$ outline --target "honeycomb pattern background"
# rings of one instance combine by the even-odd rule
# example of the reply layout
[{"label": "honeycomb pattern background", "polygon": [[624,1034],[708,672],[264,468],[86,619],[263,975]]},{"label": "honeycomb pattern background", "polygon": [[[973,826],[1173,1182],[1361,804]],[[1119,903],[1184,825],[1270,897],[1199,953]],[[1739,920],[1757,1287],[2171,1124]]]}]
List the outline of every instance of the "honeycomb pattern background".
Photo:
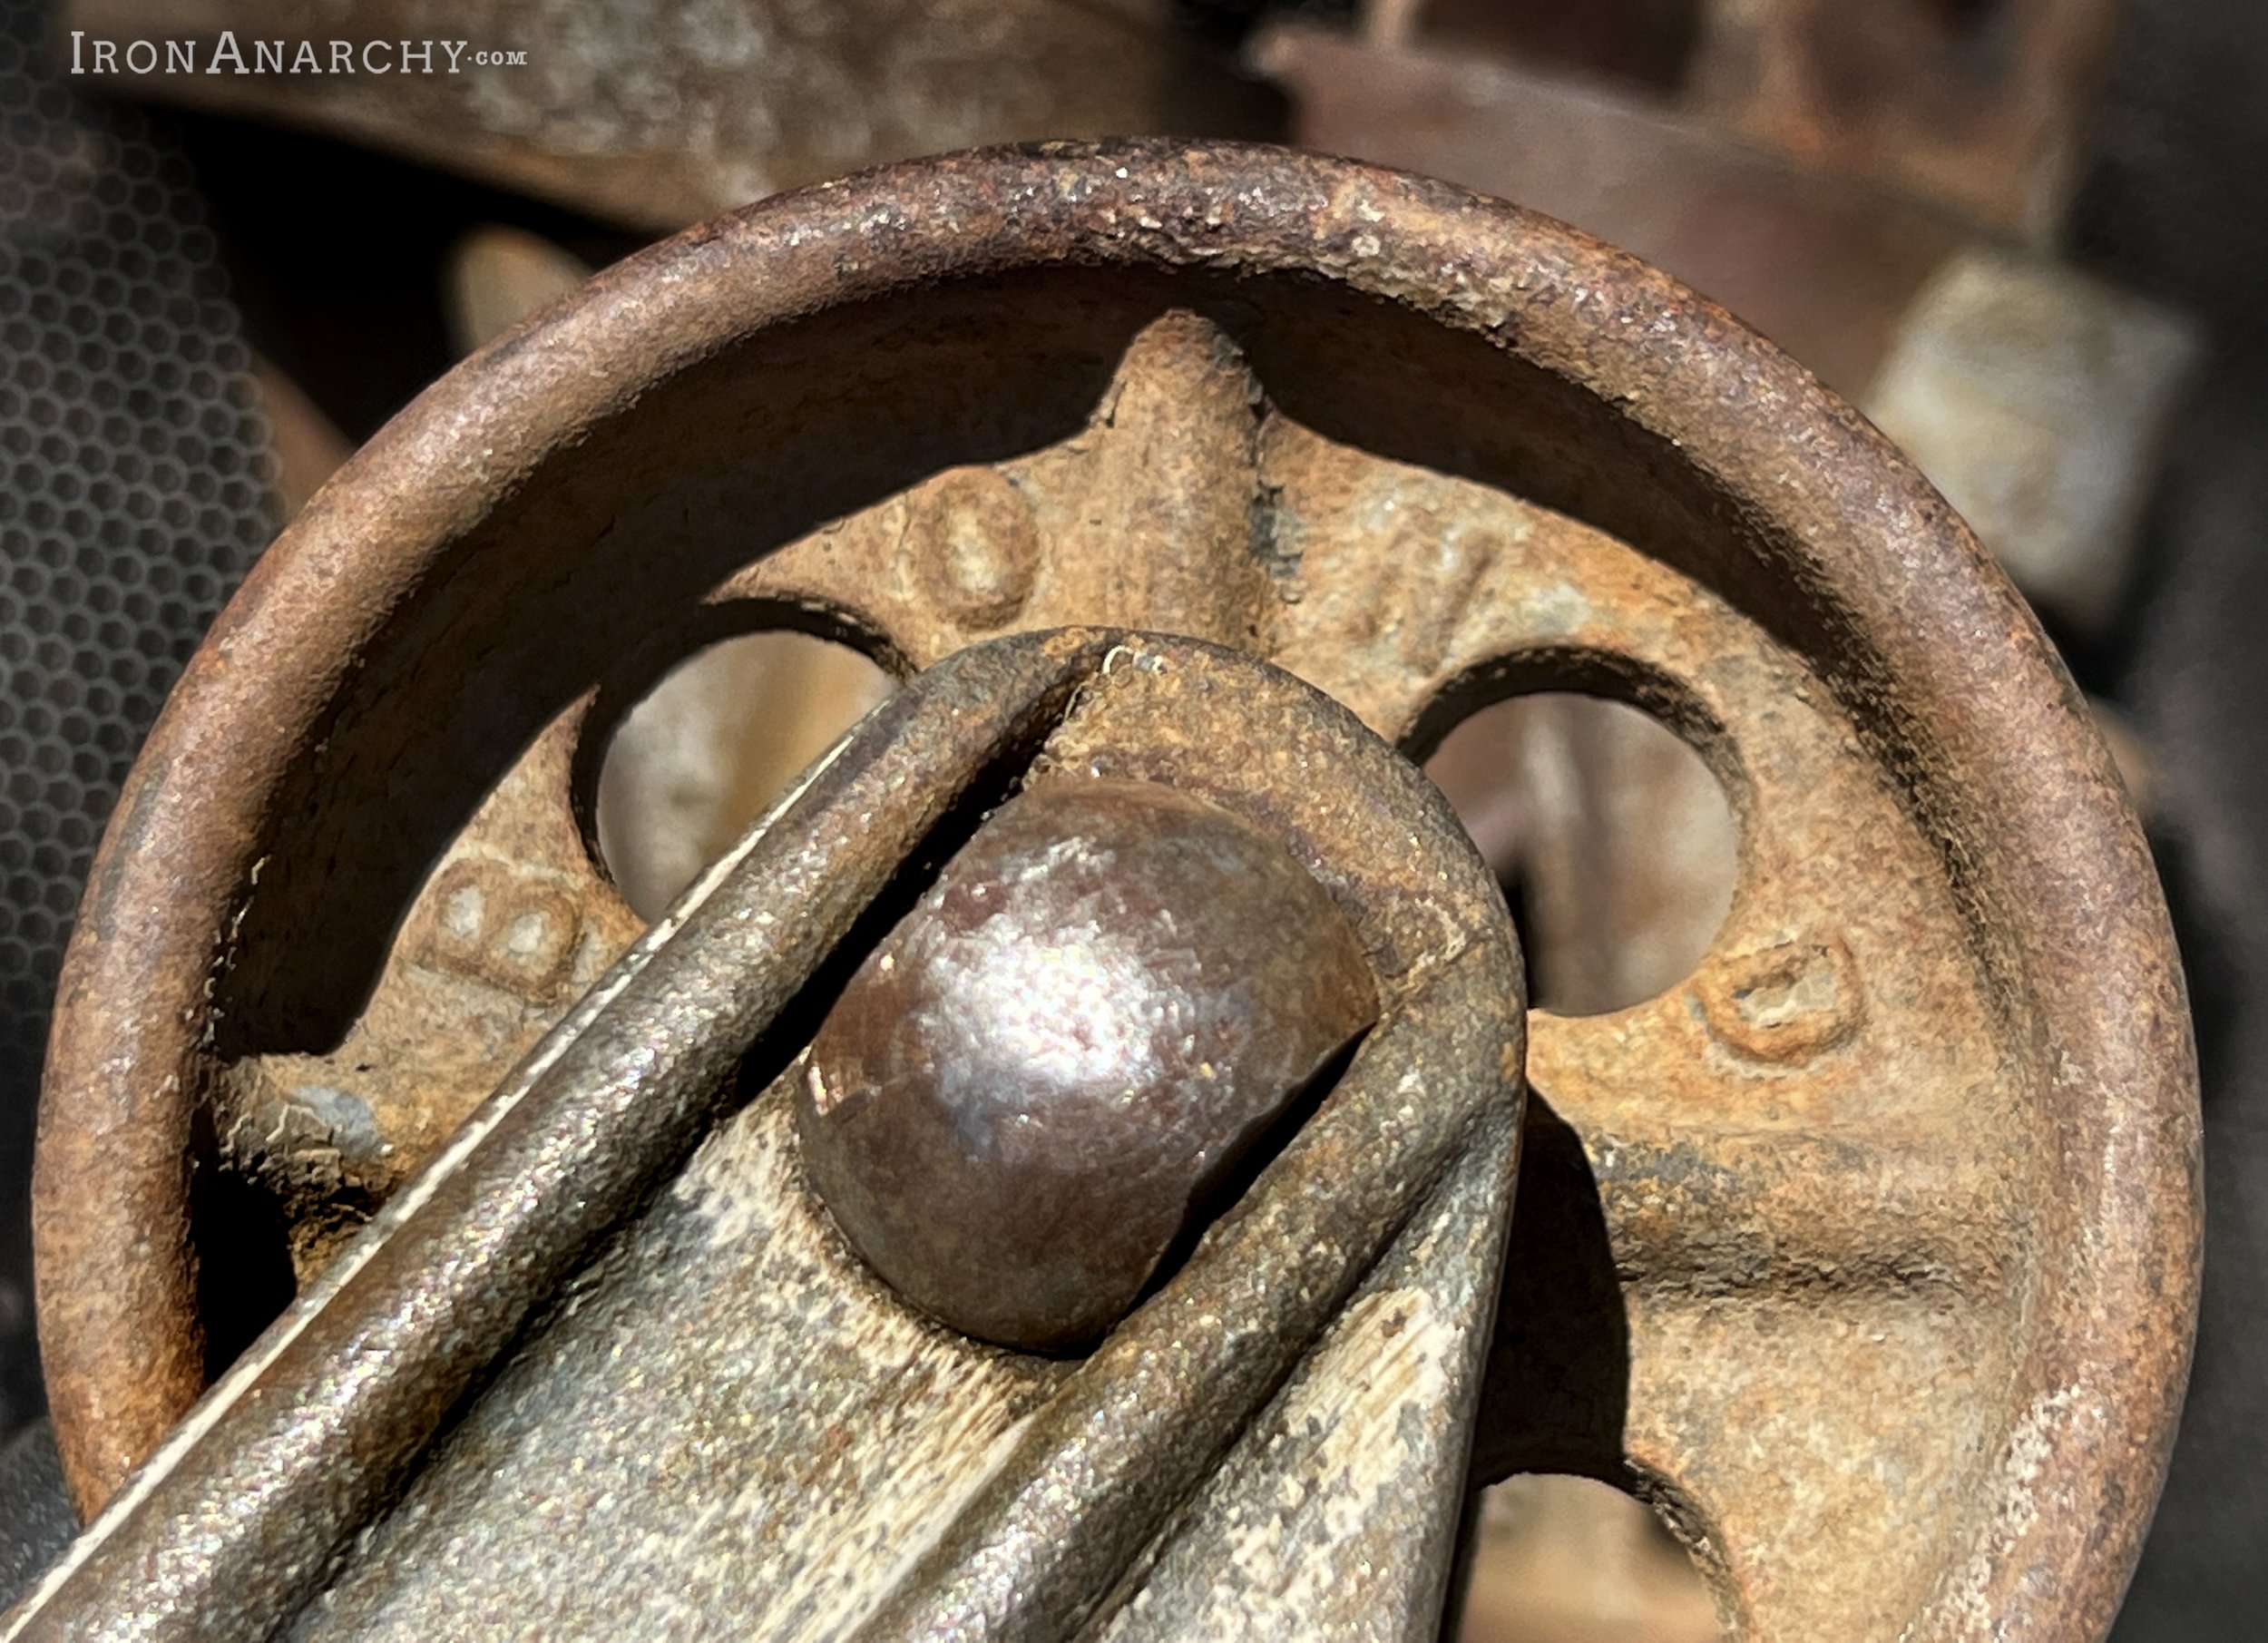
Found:
[{"label": "honeycomb pattern background", "polygon": [[249,388],[249,357],[187,170],[154,122],[131,110],[76,95],[53,74],[43,7],[9,2],[0,12],[0,1436],[43,1407],[32,1329],[27,1188],[38,1074],[60,961],[93,850],[132,756],[202,631],[273,532],[267,435]]}]

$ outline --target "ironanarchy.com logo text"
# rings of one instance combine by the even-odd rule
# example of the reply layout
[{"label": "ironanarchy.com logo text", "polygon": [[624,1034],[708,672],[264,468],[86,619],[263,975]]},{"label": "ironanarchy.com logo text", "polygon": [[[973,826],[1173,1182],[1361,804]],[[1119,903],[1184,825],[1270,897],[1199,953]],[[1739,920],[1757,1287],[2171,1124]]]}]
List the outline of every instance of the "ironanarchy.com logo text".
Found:
[{"label": "ironanarchy.com logo text", "polygon": [[256,40],[241,43],[228,30],[212,41],[90,38],[83,31],[72,31],[71,73],[77,75],[178,73],[317,74],[458,73],[465,67],[525,66],[525,50],[474,50],[464,40]]}]

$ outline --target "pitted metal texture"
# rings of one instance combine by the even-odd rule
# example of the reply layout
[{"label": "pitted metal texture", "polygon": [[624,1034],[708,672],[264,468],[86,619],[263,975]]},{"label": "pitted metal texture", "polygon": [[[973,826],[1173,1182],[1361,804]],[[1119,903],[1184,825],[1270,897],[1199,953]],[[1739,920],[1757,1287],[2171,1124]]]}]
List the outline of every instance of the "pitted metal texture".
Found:
[{"label": "pitted metal texture", "polygon": [[[1474,708],[1529,689],[1614,694],[1657,716],[1703,753],[1738,819],[1740,884],[1713,946],[1686,982],[1622,1012],[1530,1021],[1535,1135],[1475,1428],[1393,1427],[1386,1453],[1471,1454],[1475,1482],[1538,1468],[1607,1478],[1651,1501],[1700,1563],[1736,1637],[2087,1639],[2107,1628],[2164,1466],[2194,1318],[2197,1228],[2195,1071],[2179,971],[2146,852],[2105,752],[2033,621],[1938,496],[1848,406],[1719,309],[1570,230],[1422,179],[1260,148],[1139,144],[993,152],[905,167],[769,202],[635,259],[438,384],[314,501],[209,639],[136,775],[73,947],[42,1139],[44,1294],[66,1461],[90,1506],[152,1450],[203,1386],[200,1315],[181,1250],[217,1239],[178,1189],[193,1135],[282,1138],[241,1172],[276,1188],[301,1286],[318,1288],[354,1225],[394,1201],[639,933],[591,846],[588,791],[611,725],[675,660],[724,632],[793,625],[849,641],[916,682],[998,634],[1097,624],[1188,634],[1305,679],[1413,759]],[[1315,1608],[1322,1517],[1255,1504],[1268,1475],[1229,1458],[1205,1482],[1206,1525],[1157,1560],[1153,1578],[1198,1602],[1221,1572]],[[1236,742],[1255,806],[1314,782],[1285,740]],[[1157,715],[1146,734],[1188,752],[1218,719]],[[967,1589],[973,1615],[1015,1586],[1013,1557]],[[1318,1383],[1344,1405],[1356,1352]],[[1318,853],[1315,874],[1385,869]],[[1276,1436],[1331,1429],[1311,1408]]]}]

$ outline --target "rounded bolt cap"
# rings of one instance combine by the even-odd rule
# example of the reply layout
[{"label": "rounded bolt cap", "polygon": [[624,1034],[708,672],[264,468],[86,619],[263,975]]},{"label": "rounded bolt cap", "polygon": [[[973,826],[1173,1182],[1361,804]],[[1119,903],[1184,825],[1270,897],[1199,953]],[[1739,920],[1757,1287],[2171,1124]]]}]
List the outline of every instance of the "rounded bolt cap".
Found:
[{"label": "rounded bolt cap", "polygon": [[1130,1309],[1247,1148],[1377,1015],[1376,987],[1353,928],[1325,890],[1281,844],[1218,807],[1150,783],[1062,778],[1018,795],[985,823],[851,981],[810,1046],[797,1096],[797,1126],[807,1173],[847,1239],[903,1297],[963,1334],[1025,1350],[1066,1351],[1094,1340]]}]

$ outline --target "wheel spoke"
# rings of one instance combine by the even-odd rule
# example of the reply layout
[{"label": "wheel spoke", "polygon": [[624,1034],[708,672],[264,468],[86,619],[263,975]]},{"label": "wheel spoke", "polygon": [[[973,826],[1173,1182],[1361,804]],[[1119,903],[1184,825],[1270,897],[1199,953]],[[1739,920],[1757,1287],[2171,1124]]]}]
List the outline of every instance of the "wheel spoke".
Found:
[{"label": "wheel spoke", "polygon": [[415,897],[367,1005],[336,1049],[322,1054],[267,1054],[230,1066],[216,1086],[216,1130],[227,1163],[262,1183],[281,1203],[302,1285],[402,1182],[414,1175],[523,1056],[639,934],[641,924],[592,862],[568,800],[571,767],[583,717],[580,709],[556,720],[513,766],[435,866]]},{"label": "wheel spoke", "polygon": [[1258,418],[1253,377],[1232,342],[1210,320],[1173,310],[1135,335],[1082,431],[1022,457],[950,470],[775,553],[728,581],[719,600],[765,599],[853,613],[916,669],[993,634],[1072,625],[1131,625],[1254,650],[1274,599],[1268,565],[1250,550]]},{"label": "wheel spoke", "polygon": [[[1533,1016],[1530,1066],[1537,1100],[1475,1463],[1484,1479],[1522,1471],[1576,1471],[1632,1487],[1659,1509],[1731,1603],[1745,1643],[1893,1632],[1933,1597],[1930,1582],[1958,1557],[2005,1413],[1999,1393],[2020,1350],[2027,1258],[2037,1237],[2021,1198],[2021,1169],[2004,1141],[1950,1110],[1924,1125],[1892,1090],[1841,1068],[1815,1081],[1776,1070],[1780,1100],[1813,1117],[1771,1126],[1734,1116],[1756,1105],[1740,1075],[1704,1062],[1664,1062],[1657,1035],[1622,1019]],[[1898,1078],[1897,1059],[1865,1060],[1887,1023],[1876,1014],[1836,1051],[1880,1081]]]},{"label": "wheel spoke", "polygon": [[1990,1161],[1960,1148],[1958,1135],[1941,1136],[1940,1144],[1867,1145],[1830,1135],[1783,1131],[1735,1133],[1661,1126],[1646,1132],[1592,1130],[1587,1134],[1619,1275],[1632,1290],[1710,1295],[1765,1291],[1788,1295],[1945,1293],[1991,1301],[2005,1295],[2024,1219]]},{"label": "wheel spoke", "polygon": [[[1263,487],[1301,543],[1299,591],[1276,631],[1276,659],[1354,706],[1381,733],[1422,748],[1471,708],[1513,690],[1560,688],[1630,696],[1695,741],[1726,792],[1738,824],[1739,885],[1698,967],[1651,1000],[1606,1014],[1532,1014],[1528,1071],[1536,1099],[1476,1451],[1476,1476],[1574,1471],[1634,1487],[1661,1508],[1734,1607],[1744,1639],[1891,1633],[1934,1599],[1930,1581],[1959,1556],[1995,1449],[2009,1443],[2000,1387],[2020,1356],[2037,1226],[2025,1056],[2011,1052],[1994,961],[1944,853],[1812,671],[1772,631],[1676,572],[1594,529],[1455,478],[1383,462],[1277,418],[1263,435]],[[1525,859],[1610,868],[1583,815],[1528,813]],[[1546,934],[1577,955],[1629,939],[1611,897],[1592,895]]]},{"label": "wheel spoke", "polygon": [[1960,1557],[2004,1416],[2000,1403],[2016,1347],[2004,1324],[1985,1312],[1918,1296],[1897,1301],[1810,1297],[1633,1299],[1628,1456],[1634,1485],[1656,1502],[1724,1589],[1739,1593],[1737,1635],[1746,1643],[1794,1643],[1826,1637],[1941,1635],[1950,1614],[1920,1621],[1967,1573]]},{"label": "wheel spoke", "polygon": [[1264,425],[1259,442],[1260,536],[1272,545],[1286,589],[1270,635],[1272,659],[1345,702],[1390,741],[1407,741],[1432,701],[1467,670],[1518,648],[1576,638],[1591,604],[1579,587],[1586,548],[1609,540],[1570,519],[1491,488],[1385,459],[1330,440],[1277,413]]}]

